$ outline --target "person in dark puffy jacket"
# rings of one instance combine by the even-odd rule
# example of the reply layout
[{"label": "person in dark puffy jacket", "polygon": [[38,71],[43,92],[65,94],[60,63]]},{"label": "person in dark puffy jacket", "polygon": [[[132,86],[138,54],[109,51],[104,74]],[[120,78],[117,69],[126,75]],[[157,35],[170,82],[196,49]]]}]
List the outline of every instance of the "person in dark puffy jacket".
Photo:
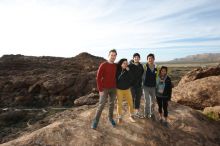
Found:
[{"label": "person in dark puffy jacket", "polygon": [[132,73],[133,77],[131,89],[133,101],[135,112],[135,116],[141,118],[143,117],[141,113],[140,112],[140,102],[143,91],[142,86],[142,78],[144,70],[143,66],[140,62],[140,55],[139,53],[135,53],[133,56],[133,60],[130,61],[129,67]]}]

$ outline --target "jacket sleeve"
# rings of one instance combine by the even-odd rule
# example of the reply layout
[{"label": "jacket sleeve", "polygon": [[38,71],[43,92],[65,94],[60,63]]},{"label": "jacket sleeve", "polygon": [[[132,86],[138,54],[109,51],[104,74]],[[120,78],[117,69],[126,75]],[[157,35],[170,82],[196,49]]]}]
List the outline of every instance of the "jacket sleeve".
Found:
[{"label": "jacket sleeve", "polygon": [[130,86],[134,81],[134,75],[131,69],[128,71],[126,72],[128,72],[128,76],[130,81]]},{"label": "jacket sleeve", "polygon": [[143,77],[144,70],[143,65],[141,65],[141,74]]},{"label": "jacket sleeve", "polygon": [[141,65],[143,66],[143,70],[142,79],[142,85],[143,85],[145,80],[147,67],[146,68],[146,64]]},{"label": "jacket sleeve", "polygon": [[97,72],[97,78],[96,79],[97,83],[97,87],[100,92],[104,91],[103,90],[103,84],[102,79],[103,81],[104,71],[105,63],[102,63],[99,67],[99,68]]},{"label": "jacket sleeve", "polygon": [[116,85],[118,82],[119,72],[120,72],[118,68],[116,68],[116,75],[115,73]]},{"label": "jacket sleeve", "polygon": [[160,70],[159,66],[156,66],[157,73],[156,74],[156,80],[158,78],[159,74],[159,70]]},{"label": "jacket sleeve", "polygon": [[130,81],[132,85],[134,85],[136,81],[135,78],[135,69],[130,63],[129,65],[128,68],[129,66],[129,71],[128,72]]},{"label": "jacket sleeve", "polygon": [[168,92],[167,90],[168,98],[170,101],[172,94],[172,83],[170,78],[168,78],[167,84],[167,88]]}]

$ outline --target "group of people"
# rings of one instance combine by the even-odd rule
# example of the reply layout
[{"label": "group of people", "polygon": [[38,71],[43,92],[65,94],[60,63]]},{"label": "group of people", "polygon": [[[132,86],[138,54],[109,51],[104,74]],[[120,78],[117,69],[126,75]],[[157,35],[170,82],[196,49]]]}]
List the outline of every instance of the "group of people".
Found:
[{"label": "group of people", "polygon": [[[158,105],[158,109],[160,117],[159,121],[167,126],[168,109],[167,111],[168,103],[169,99],[170,101],[172,90],[172,85],[170,77],[167,74],[168,69],[166,66],[158,67],[154,64],[155,58],[154,54],[147,54],[147,63],[142,65],[140,62],[140,53],[134,53],[133,58],[129,63],[126,58],[120,59],[118,63],[114,63],[116,59],[117,55],[117,51],[114,49],[109,51],[108,57],[108,61],[102,63],[99,67],[97,74],[97,87],[99,91],[99,104],[97,108],[95,116],[92,122],[91,128],[96,129],[98,125],[101,114],[107,101],[109,101],[109,112],[108,117],[110,122],[113,127],[116,126],[116,122],[113,118],[113,114],[115,102],[115,99],[117,99],[117,123],[120,124],[123,122],[122,107],[124,98],[127,102],[129,111],[129,120],[132,122],[136,122],[136,118],[150,118],[155,119],[154,108],[157,100]],[[144,95],[144,102],[145,100],[144,108],[144,112],[142,115],[140,108],[140,103],[142,95]]]}]

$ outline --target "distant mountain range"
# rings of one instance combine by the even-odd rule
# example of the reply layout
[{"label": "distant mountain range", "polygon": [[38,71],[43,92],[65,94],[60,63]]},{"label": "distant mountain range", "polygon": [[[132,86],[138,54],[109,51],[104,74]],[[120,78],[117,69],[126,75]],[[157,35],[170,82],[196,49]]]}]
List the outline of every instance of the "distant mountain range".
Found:
[{"label": "distant mountain range", "polygon": [[203,54],[200,54],[187,56],[183,58],[177,58],[173,60],[169,61],[170,62],[176,63],[187,62],[220,62],[220,53],[207,53]]}]

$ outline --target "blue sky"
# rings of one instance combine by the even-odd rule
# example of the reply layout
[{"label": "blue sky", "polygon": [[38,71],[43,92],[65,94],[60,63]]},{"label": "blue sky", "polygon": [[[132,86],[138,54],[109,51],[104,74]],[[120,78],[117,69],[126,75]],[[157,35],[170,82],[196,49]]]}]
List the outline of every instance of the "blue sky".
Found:
[{"label": "blue sky", "polygon": [[106,58],[109,50],[114,47],[118,52],[118,59],[123,57],[127,58],[131,58],[133,53],[138,52],[141,54],[143,61],[148,53],[155,53],[157,61],[163,61],[194,54],[207,53],[220,53],[220,0],[91,0],[0,0],[0,57],[4,54],[20,54],[36,56],[54,56],[71,57],[76,55],[81,52],[88,52],[94,55],[101,56]]}]

